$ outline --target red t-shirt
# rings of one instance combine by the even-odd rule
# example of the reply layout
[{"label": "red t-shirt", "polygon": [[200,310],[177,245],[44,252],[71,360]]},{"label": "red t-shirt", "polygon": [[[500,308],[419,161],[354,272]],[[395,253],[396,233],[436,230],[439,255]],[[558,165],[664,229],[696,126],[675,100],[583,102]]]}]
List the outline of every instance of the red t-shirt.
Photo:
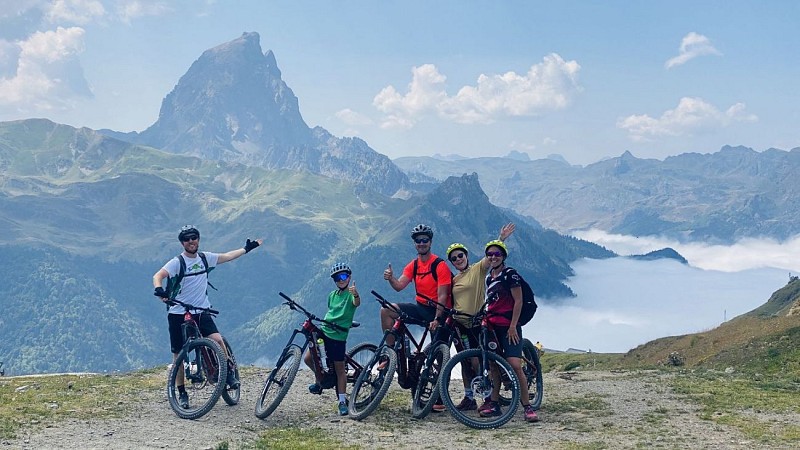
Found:
[{"label": "red t-shirt", "polygon": [[[414,260],[407,264],[403,270],[403,275],[414,282],[417,294],[416,301],[423,305],[428,306],[428,298],[438,302],[438,286],[449,286],[452,281],[452,275],[445,261],[440,262],[436,268],[437,280],[434,279],[431,273],[431,264],[439,257],[434,254],[430,254],[428,260],[424,262],[418,257],[417,260],[417,269],[416,280],[413,276],[414,268]],[[449,295],[446,303],[448,307],[452,303]]]}]

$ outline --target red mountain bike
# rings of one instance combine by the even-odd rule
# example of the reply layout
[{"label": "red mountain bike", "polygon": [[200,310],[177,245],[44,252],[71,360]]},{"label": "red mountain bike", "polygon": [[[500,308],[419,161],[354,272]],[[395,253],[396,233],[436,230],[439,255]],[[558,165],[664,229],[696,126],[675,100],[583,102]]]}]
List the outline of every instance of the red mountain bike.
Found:
[{"label": "red mountain bike", "polygon": [[[333,388],[336,384],[336,374],[333,368],[328,367],[327,363],[322,361],[316,343],[322,332],[313,322],[324,323],[336,329],[342,329],[338,325],[318,318],[282,292],[278,294],[287,301],[283,303],[295,311],[299,311],[306,315],[306,319],[298,329],[294,330],[287,344],[279,357],[275,367],[269,374],[255,407],[255,415],[262,419],[268,417],[278,406],[288,392],[300,367],[302,356],[306,349],[310,348],[311,353],[316,369],[323,372],[321,387],[325,389]],[[361,343],[347,351],[345,357],[345,364],[347,376],[347,383],[352,384],[364,369],[365,363],[373,357],[376,346],[370,343]],[[304,337],[304,342],[300,345],[294,343],[295,337],[299,334]],[[357,322],[353,322],[352,327],[360,326]]]}]

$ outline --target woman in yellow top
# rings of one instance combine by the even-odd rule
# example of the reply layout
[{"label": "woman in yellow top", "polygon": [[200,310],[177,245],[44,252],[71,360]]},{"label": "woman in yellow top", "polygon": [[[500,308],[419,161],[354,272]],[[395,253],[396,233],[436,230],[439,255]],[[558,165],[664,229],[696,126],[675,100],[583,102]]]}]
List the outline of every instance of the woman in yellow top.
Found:
[{"label": "woman in yellow top", "polygon": [[[449,261],[458,272],[452,279],[452,290],[453,308],[461,312],[472,315],[476,314],[481,308],[485,300],[485,279],[489,266],[488,258],[484,257],[474,264],[470,264],[467,247],[460,243],[453,243],[447,249],[446,254]],[[461,316],[456,316],[457,328],[465,348],[477,348],[480,326],[473,328],[469,318]],[[456,408],[460,410],[477,410],[477,404],[469,382],[474,376],[470,367],[462,364],[462,379],[464,380],[465,396]],[[501,228],[499,238],[502,242],[514,232],[515,226],[512,222]],[[472,365],[477,368],[477,359]]]}]

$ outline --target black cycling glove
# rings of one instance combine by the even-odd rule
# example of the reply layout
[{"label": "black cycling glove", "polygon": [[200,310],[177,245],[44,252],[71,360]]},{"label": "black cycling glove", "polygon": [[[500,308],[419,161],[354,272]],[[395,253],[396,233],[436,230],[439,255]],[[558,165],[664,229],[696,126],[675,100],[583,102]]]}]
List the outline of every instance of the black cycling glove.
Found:
[{"label": "black cycling glove", "polygon": [[245,253],[247,253],[260,245],[257,241],[252,241],[248,238],[244,247]]},{"label": "black cycling glove", "polygon": [[163,287],[159,286],[154,289],[154,295],[161,298],[168,298],[169,296],[168,294]]}]

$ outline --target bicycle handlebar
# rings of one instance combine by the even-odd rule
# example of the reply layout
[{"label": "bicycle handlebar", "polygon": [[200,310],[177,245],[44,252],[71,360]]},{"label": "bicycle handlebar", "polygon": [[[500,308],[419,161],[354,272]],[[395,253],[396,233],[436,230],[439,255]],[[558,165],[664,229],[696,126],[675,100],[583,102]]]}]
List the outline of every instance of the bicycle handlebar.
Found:
[{"label": "bicycle handlebar", "polygon": [[211,314],[215,315],[219,314],[219,311],[210,308],[206,308],[192,305],[173,299],[164,302],[168,305],[171,306],[179,305],[184,307],[188,311],[193,310],[207,312]]},{"label": "bicycle handlebar", "polygon": [[311,313],[295,301],[282,292],[278,292],[280,296],[287,300],[284,304],[288,305],[290,309],[295,310],[299,310],[307,316],[309,320],[321,322],[326,324],[339,331],[349,331],[343,327],[339,325],[320,318]]}]

